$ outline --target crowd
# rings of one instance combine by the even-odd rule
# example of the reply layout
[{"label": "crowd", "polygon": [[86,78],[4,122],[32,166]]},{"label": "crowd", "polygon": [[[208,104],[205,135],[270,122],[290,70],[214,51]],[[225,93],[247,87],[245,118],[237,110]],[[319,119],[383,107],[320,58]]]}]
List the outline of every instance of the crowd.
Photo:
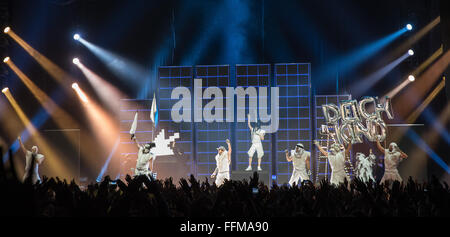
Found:
[{"label": "crowd", "polygon": [[137,216],[160,217],[309,217],[367,217],[424,216],[450,216],[450,194],[448,185],[433,178],[428,183],[418,183],[410,179],[403,183],[396,182],[388,184],[365,183],[357,179],[335,186],[325,181],[315,185],[306,181],[299,187],[294,187],[273,185],[269,187],[259,182],[257,172],[249,181],[227,181],[219,187],[206,181],[200,182],[192,176],[187,180],[182,178],[177,186],[172,179],[160,180],[149,180],[146,176],[126,177],[126,181],[105,179],[99,183],[93,183],[82,189],[74,182],[52,178],[43,177],[40,183],[32,184],[31,179],[22,182],[10,167],[6,168],[1,161],[0,185],[0,216],[37,216],[50,217],[73,216]]}]

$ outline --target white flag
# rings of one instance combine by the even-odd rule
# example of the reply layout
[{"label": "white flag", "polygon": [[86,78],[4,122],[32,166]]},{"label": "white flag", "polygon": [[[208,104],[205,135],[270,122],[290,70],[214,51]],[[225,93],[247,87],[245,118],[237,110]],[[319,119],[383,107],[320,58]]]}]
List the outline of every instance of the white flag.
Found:
[{"label": "white flag", "polygon": [[154,95],[151,108],[150,114],[150,118],[154,124],[156,128],[158,121],[158,113],[157,109],[156,100],[155,93]]},{"label": "white flag", "polygon": [[136,112],[133,123],[132,123],[130,131],[130,134],[133,135],[135,134],[137,126],[138,114],[138,112]]}]

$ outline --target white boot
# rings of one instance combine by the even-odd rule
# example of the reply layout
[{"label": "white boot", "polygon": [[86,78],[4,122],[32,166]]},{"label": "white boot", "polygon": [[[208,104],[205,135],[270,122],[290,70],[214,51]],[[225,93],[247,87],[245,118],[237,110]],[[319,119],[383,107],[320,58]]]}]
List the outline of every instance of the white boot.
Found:
[{"label": "white boot", "polygon": [[261,167],[259,165],[257,169],[258,171],[262,171]]},{"label": "white boot", "polygon": [[249,166],[244,170],[247,171],[251,171],[253,169],[251,168],[253,167]]}]

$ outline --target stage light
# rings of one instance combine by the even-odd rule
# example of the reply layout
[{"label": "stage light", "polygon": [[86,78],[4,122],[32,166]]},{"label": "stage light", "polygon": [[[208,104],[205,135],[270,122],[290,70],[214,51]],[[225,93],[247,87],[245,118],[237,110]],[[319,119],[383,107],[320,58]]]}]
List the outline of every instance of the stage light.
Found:
[{"label": "stage light", "polygon": [[358,96],[362,95],[369,89],[377,83],[383,78],[391,71],[410,56],[408,53],[404,53],[401,57],[398,58],[381,68],[374,72],[368,76],[357,82],[353,85],[351,86],[351,90],[354,91],[354,96],[358,97]]},{"label": "stage light", "polygon": [[409,48],[408,53],[410,56],[414,55],[414,52],[411,48],[410,50]]},{"label": "stage light", "polygon": [[53,62],[39,52],[33,48],[26,42],[16,34],[13,30],[9,30],[8,35],[13,39],[31,56],[52,76],[55,80],[61,83],[68,83],[72,81],[73,81],[72,77],[61,68]]},{"label": "stage light", "polygon": [[78,64],[80,63],[79,59],[77,58],[73,58],[72,62],[77,65]]},{"label": "stage light", "polygon": [[80,88],[78,84],[77,83],[73,83],[72,86],[72,87],[76,92],[80,99],[85,103],[89,102],[88,101],[88,98],[87,97],[84,93]]},{"label": "stage light", "polygon": [[130,60],[94,44],[90,42],[83,38],[79,38],[79,42],[86,47],[102,61],[114,74],[120,78],[126,79],[126,83],[135,88],[142,88],[142,79],[148,77],[149,73],[147,70],[140,65]]},{"label": "stage light", "polygon": [[409,81],[411,82],[415,81],[415,77],[413,75],[409,75],[408,78]]},{"label": "stage light", "polygon": [[10,58],[9,57],[5,57],[3,60],[4,63],[8,62]]},{"label": "stage light", "polygon": [[103,103],[105,105],[109,107],[111,111],[118,114],[119,113],[117,105],[117,101],[120,99],[127,98],[127,95],[122,92],[106,80],[95,73],[80,62],[76,65],[82,72],[88,81],[99,96]]},{"label": "stage light", "polygon": [[406,27],[407,30],[410,31],[412,30],[413,26],[411,24],[407,24]]},{"label": "stage light", "polygon": [[9,89],[10,88],[6,87],[2,89],[2,93],[5,93],[9,91]]},{"label": "stage light", "polygon": [[78,34],[74,34],[73,39],[78,41],[80,39],[80,35]]},{"label": "stage light", "polygon": [[4,33],[8,33],[10,31],[10,27],[5,27],[4,29]]}]

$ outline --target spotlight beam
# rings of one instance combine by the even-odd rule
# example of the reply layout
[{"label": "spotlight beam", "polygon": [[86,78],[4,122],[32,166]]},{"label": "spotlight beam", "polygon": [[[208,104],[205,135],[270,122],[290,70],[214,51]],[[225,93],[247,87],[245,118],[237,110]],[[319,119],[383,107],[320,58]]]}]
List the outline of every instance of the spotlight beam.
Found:
[{"label": "spotlight beam", "polygon": [[443,55],[418,78],[416,80],[408,89],[404,91],[399,99],[395,100],[393,106],[397,109],[400,116],[404,116],[412,111],[415,106],[419,105],[422,99],[426,94],[433,86],[440,76],[450,63],[450,50]]},{"label": "spotlight beam", "polygon": [[445,80],[442,80],[436,87],[426,98],[414,112],[406,119],[407,123],[412,123],[416,121],[416,120],[420,115],[423,111],[436,96],[444,87],[445,85]]},{"label": "spotlight beam", "polygon": [[412,36],[410,37],[403,43],[389,54],[388,54],[380,61],[390,61],[394,58],[406,51],[411,47],[418,41],[421,39],[428,33],[437,25],[440,23],[440,16],[438,16],[429,23],[424,27],[422,28]]},{"label": "spotlight beam", "polygon": [[68,126],[75,127],[79,127],[78,123],[74,120],[72,118],[67,112],[62,109],[44,92],[27,76],[16,66],[12,60],[10,60],[6,63],[12,70],[22,81],[32,93],[34,96],[41,104],[48,113],[48,114],[52,116],[59,127],[63,128]]},{"label": "spotlight beam", "polygon": [[[412,151],[409,159],[420,161],[426,160],[427,155],[430,157],[448,173],[450,173],[449,167],[432,149],[436,144],[439,140],[439,133],[432,129],[430,129],[423,134],[421,139],[417,134],[412,136],[413,140],[416,137],[419,143],[415,142],[418,146]],[[435,123],[447,124],[450,117],[450,103],[447,103],[446,108],[440,113],[439,117]],[[418,170],[423,169],[425,164],[424,163],[420,164],[416,164],[411,168]],[[413,132],[411,129],[408,135]]]},{"label": "spotlight beam", "polygon": [[79,42],[83,44],[87,48],[103,62],[114,74],[123,79],[125,79],[129,82],[131,82],[133,88],[140,87],[144,79],[148,77],[148,72],[139,65],[131,61],[112,52],[102,48],[86,40],[82,37],[80,37]]},{"label": "spotlight beam", "polygon": [[407,52],[402,55],[402,56],[373,73],[367,77],[357,82],[351,89],[352,94],[355,94],[357,97],[363,94],[378,82],[397,66],[410,56],[411,55]]},{"label": "spotlight beam", "polygon": [[57,158],[63,157],[54,150],[41,135],[30,121],[13,97],[10,91],[6,91],[8,92],[4,93],[13,108],[26,128],[29,132],[31,136],[34,136],[37,142],[46,156],[47,157],[46,162],[49,166],[54,174],[59,177],[64,177],[71,176],[72,173],[68,170],[66,165]]},{"label": "spotlight beam", "polygon": [[[356,67],[388,45],[396,39],[407,31],[405,27],[402,28],[382,38],[368,44],[353,51],[348,54],[338,58],[334,60],[329,64],[318,70],[318,74],[316,78],[321,79],[327,78],[333,75],[337,72],[342,73],[346,73]],[[392,61],[390,60],[384,60],[387,61]],[[402,51],[405,52],[406,50]]]},{"label": "spotlight beam", "polygon": [[70,81],[74,81],[73,80],[68,73],[67,73],[62,69],[46,57],[33,48],[21,38],[14,32],[14,31],[10,30],[6,33],[12,38],[28,53],[50,74],[57,82],[67,85]]},{"label": "spotlight beam", "polygon": [[79,87],[77,83],[73,83],[72,86],[72,87],[75,91],[79,97],[84,103],[88,103],[89,101],[86,95]]},{"label": "spotlight beam", "polygon": [[115,87],[99,76],[92,71],[83,64],[80,61],[77,66],[82,72],[101,99],[103,103],[107,105],[109,109],[117,114],[120,111],[117,111],[118,107],[117,104],[120,99],[128,98],[127,96]]},{"label": "spotlight beam", "polygon": [[[433,62],[443,53],[443,48],[442,46],[437,50],[418,67],[409,74],[415,76],[416,76],[420,74]],[[402,82],[402,83],[386,94],[383,96],[386,97],[393,98],[399,92],[408,85],[411,81],[407,79]]]}]

